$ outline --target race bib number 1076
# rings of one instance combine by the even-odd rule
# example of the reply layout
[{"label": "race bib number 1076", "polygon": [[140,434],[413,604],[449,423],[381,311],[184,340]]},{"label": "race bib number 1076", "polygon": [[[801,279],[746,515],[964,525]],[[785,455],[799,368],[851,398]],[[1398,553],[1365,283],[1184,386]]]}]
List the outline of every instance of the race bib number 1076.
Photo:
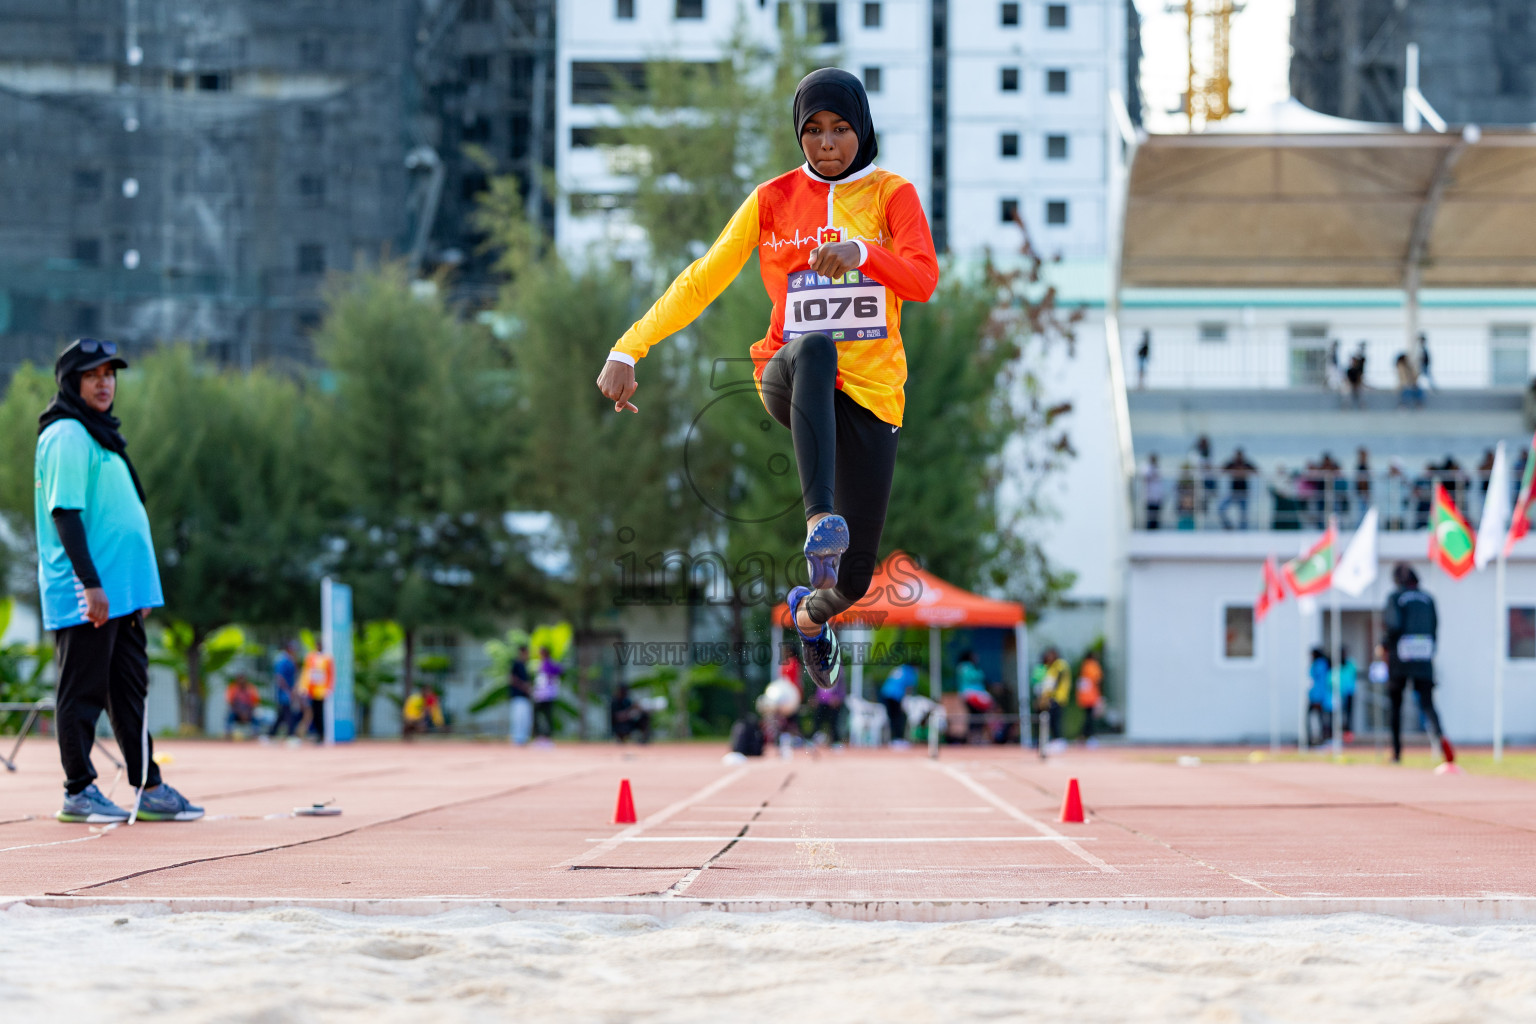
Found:
[{"label": "race bib number 1076", "polygon": [[785,306],[784,339],[788,340],[817,331],[825,332],[834,342],[888,337],[885,287],[861,271],[854,270],[838,278],[828,278],[807,270],[789,275]]}]

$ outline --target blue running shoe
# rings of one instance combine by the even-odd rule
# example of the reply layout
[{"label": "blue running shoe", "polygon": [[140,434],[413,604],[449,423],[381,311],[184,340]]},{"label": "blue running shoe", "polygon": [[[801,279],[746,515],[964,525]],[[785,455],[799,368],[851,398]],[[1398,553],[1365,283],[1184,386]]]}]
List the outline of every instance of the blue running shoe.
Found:
[{"label": "blue running shoe", "polygon": [[836,585],[841,557],[849,547],[848,526],[844,518],[835,514],[830,514],[819,520],[810,532],[804,545],[804,554],[808,564],[810,584],[813,589],[831,588]]},{"label": "blue running shoe", "polygon": [[141,821],[191,821],[204,817],[204,809],[191,804],[184,796],[167,784],[162,783],[159,787],[143,792],[137,816]]},{"label": "blue running shoe", "polygon": [[816,637],[810,637],[800,631],[796,617],[801,602],[812,593],[807,587],[795,587],[788,594],[787,601],[791,616],[802,643],[803,663],[807,673],[819,689],[831,689],[838,684],[841,669],[840,648],[831,625],[825,623]]},{"label": "blue running shoe", "polygon": [[129,812],[112,803],[98,788],[94,783],[79,793],[72,795],[66,794],[62,809],[55,815],[60,822],[102,824],[128,821]]}]

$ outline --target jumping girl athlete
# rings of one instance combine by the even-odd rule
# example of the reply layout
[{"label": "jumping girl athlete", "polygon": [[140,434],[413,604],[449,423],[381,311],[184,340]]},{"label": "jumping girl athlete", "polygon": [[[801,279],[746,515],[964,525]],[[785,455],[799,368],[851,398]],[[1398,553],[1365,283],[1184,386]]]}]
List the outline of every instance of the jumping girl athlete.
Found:
[{"label": "jumping girl athlete", "polygon": [[872,164],[878,150],[867,98],[859,78],[838,69],[820,69],[805,77],[797,88],[792,116],[807,163],[755,188],[708,251],[683,272],[646,314],[614,346],[596,384],[617,410],[639,411],[629,400],[637,388],[633,365],[657,342],[687,326],[731,283],[756,249],[773,309],[767,335],[751,346],[760,397],[771,416],[791,430],[809,529],[804,549],[812,587],[794,587],[786,597],[804,648],[806,670],[819,687],[833,687],[840,677],[840,650],[828,621],[857,602],[869,588],[886,515],[904,406],[906,362],[900,334],[902,301],[927,301],[937,284],[938,267],[931,234],[915,188],[904,179]]}]

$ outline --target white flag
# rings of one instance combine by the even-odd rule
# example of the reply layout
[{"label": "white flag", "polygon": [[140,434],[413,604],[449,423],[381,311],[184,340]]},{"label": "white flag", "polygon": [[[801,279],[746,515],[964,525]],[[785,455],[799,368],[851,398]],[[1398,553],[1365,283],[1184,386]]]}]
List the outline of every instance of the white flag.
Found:
[{"label": "white flag", "polygon": [[1359,597],[1374,583],[1378,570],[1377,538],[1378,526],[1378,515],[1376,507],[1372,507],[1367,512],[1343,554],[1333,574],[1333,586],[1352,597]]},{"label": "white flag", "polygon": [[1483,509],[1477,535],[1474,560],[1476,568],[1481,569],[1496,557],[1507,532],[1510,509],[1510,482],[1506,460],[1505,443],[1501,440],[1497,446],[1489,484],[1485,496]]}]

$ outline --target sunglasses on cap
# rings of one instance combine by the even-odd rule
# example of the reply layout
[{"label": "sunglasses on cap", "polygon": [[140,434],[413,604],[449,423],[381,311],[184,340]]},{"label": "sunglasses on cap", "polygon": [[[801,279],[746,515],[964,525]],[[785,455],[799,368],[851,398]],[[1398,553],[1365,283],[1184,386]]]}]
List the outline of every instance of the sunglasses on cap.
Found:
[{"label": "sunglasses on cap", "polygon": [[84,338],[77,343],[81,352],[88,354],[103,354],[109,356],[115,356],[118,352],[118,347],[115,342]]}]

